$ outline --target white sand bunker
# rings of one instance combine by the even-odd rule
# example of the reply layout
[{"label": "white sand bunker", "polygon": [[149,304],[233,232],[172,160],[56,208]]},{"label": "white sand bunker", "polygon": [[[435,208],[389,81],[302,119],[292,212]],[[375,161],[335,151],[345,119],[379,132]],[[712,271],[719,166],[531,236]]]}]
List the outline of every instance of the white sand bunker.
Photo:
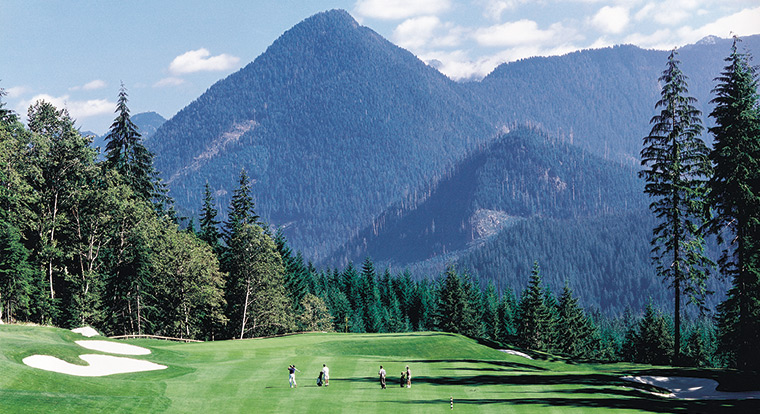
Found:
[{"label": "white sand bunker", "polygon": [[680,377],[641,376],[627,376],[621,378],[630,381],[653,385],[658,387],[667,389],[671,391],[670,397],[684,399],[760,399],[760,391],[736,392],[725,392],[716,390],[718,382],[714,380],[704,378]]},{"label": "white sand bunker", "polygon": [[115,374],[139,372],[166,369],[166,366],[157,364],[147,361],[130,358],[93,354],[84,354],[79,357],[90,365],[83,366],[72,364],[55,357],[47,355],[34,355],[23,359],[24,363],[31,367],[70,375],[90,377],[111,375]]},{"label": "white sand bunker", "polygon": [[[48,355],[33,355],[23,359],[23,363],[31,367],[70,375],[91,377],[166,369],[166,366],[147,361],[130,358],[107,355],[87,354],[78,356],[89,365],[76,365]],[[126,355],[147,355],[152,352],[148,349],[133,345],[109,341],[95,340],[83,340],[74,342],[87,349],[110,353]]]},{"label": "white sand bunker", "polygon": [[148,349],[133,345],[109,341],[97,340],[81,340],[79,341],[75,341],[75,343],[85,348],[92,350],[116,354],[129,355],[147,355],[152,352]]},{"label": "white sand bunker", "polygon": [[508,349],[500,349],[499,351],[507,353],[513,355],[518,356],[529,359],[533,359],[532,357],[522,352],[514,350]]},{"label": "white sand bunker", "polygon": [[81,334],[82,335],[86,337],[88,337],[99,336],[100,334],[94,329],[92,327],[86,326],[87,327],[83,327],[72,329],[72,332]]}]

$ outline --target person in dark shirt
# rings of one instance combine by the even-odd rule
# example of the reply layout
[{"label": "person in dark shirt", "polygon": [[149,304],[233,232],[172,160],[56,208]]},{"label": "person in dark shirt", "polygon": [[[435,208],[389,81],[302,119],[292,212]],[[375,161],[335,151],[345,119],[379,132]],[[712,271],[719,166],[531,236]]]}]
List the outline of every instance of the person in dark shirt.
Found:
[{"label": "person in dark shirt", "polygon": [[289,373],[289,379],[290,387],[292,388],[297,387],[297,385],[295,377],[295,372],[301,372],[294,366],[296,365],[290,365],[288,369]]}]

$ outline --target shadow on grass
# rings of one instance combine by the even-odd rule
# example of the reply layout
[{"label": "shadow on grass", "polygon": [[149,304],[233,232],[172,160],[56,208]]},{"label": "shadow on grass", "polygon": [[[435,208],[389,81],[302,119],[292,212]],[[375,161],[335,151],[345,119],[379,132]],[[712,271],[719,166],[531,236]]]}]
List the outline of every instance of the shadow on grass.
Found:
[{"label": "shadow on grass", "polygon": [[418,363],[448,363],[452,364],[457,363],[480,364],[486,364],[495,365],[500,367],[524,370],[544,371],[548,371],[548,369],[528,364],[505,361],[487,360],[463,359],[441,359],[437,360],[433,359],[429,359],[425,360],[412,360],[396,361],[398,362],[407,364]]},{"label": "shadow on grass", "polygon": [[[499,404],[519,406],[531,406],[532,411],[539,411],[543,408],[557,407],[625,409],[662,413],[713,413],[732,412],[751,413],[760,412],[760,400],[682,400],[643,393],[647,392],[663,392],[659,388],[646,384],[639,384],[623,380],[615,375],[592,374],[588,375],[542,375],[484,375],[449,377],[442,376],[436,377],[419,376],[412,379],[413,385],[458,386],[514,385],[525,386],[567,385],[571,386],[584,385],[588,386],[580,389],[548,389],[533,393],[566,394],[568,397],[544,398],[489,398],[455,399],[454,404],[480,405],[485,404]],[[414,405],[419,404],[442,405],[449,404],[449,399],[443,400],[415,400],[401,402]],[[344,380],[372,383],[378,383],[377,377],[353,377]],[[388,385],[391,389],[397,382],[389,380]]]},{"label": "shadow on grass", "polygon": [[[648,399],[629,397],[595,398],[590,398],[496,398],[454,399],[454,408],[458,405],[476,405],[499,404],[518,406],[532,406],[531,411],[540,412],[541,409],[562,407],[579,408],[596,408],[637,410],[660,413],[750,413],[757,412],[760,407],[760,402],[751,400],[729,401],[710,400],[706,401],[690,401],[660,398],[656,399]],[[403,401],[401,403],[414,405],[423,404],[446,406],[451,402],[447,399],[439,400],[425,400]]]},{"label": "shadow on grass", "polygon": [[[622,386],[650,391],[661,391],[656,387],[646,384],[635,383],[623,380],[613,376],[599,374],[587,375],[489,375],[457,376],[453,377],[443,376],[432,377],[428,376],[419,376],[413,377],[413,384],[424,384],[438,386],[508,385],[577,385],[602,386]],[[346,381],[367,382],[377,382],[378,378],[374,376],[368,377],[359,377],[345,378]]]}]

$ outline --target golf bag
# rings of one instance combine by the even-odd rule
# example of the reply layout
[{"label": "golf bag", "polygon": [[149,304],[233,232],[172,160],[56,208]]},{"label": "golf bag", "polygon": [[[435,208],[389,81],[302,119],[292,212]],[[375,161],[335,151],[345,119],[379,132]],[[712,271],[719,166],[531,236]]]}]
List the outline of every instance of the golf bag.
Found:
[{"label": "golf bag", "polygon": [[320,373],[317,379],[317,385],[321,387],[323,384],[323,372],[320,372]]}]

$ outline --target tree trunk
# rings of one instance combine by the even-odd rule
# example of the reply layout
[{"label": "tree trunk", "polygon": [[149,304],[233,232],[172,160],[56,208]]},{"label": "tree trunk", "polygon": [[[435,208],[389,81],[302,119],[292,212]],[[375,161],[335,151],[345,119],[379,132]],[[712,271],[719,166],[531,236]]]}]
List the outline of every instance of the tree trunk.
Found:
[{"label": "tree trunk", "polygon": [[250,284],[250,280],[247,280],[246,285],[246,293],[243,310],[243,314],[241,326],[240,337],[239,339],[243,339],[244,334],[245,330],[245,326],[247,321],[247,310],[249,304]]}]

